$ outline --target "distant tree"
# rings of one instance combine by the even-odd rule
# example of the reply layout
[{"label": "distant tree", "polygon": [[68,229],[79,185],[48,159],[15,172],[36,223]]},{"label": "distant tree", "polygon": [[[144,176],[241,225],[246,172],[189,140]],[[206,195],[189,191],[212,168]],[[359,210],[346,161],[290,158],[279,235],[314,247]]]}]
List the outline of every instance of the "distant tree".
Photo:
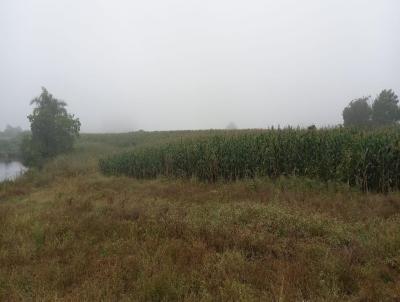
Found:
[{"label": "distant tree", "polygon": [[237,129],[237,125],[233,122],[231,122],[227,125],[226,129],[229,130],[236,130]]},{"label": "distant tree", "polygon": [[20,127],[13,127],[9,125],[7,125],[3,133],[6,136],[11,138],[15,137],[21,133],[22,132],[22,128]]},{"label": "distant tree", "polygon": [[79,120],[67,112],[66,108],[67,104],[55,98],[43,87],[42,92],[40,96],[31,101],[31,105],[35,106],[31,115],[28,116],[31,126],[31,136],[25,138],[22,144],[22,151],[26,164],[37,164],[48,158],[52,157],[64,152],[71,150],[75,139],[79,134],[81,124]]},{"label": "distant tree", "polygon": [[370,124],[371,120],[371,114],[372,110],[368,102],[370,97],[364,97],[362,98],[356,99],[350,102],[348,106],[343,110],[343,114],[344,126],[365,126]]},{"label": "distant tree", "polygon": [[308,126],[307,129],[310,130],[316,130],[317,129],[316,125],[313,124],[313,125]]},{"label": "distant tree", "polygon": [[372,105],[372,120],[375,125],[388,125],[393,124],[400,120],[400,110],[398,105],[399,101],[398,96],[391,90],[383,90],[374,101]]}]

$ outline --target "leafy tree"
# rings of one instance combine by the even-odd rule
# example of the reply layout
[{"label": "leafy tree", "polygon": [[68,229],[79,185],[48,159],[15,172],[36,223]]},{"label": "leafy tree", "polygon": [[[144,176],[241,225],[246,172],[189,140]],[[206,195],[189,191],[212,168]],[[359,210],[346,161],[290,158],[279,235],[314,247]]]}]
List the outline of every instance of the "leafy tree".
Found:
[{"label": "leafy tree", "polygon": [[372,105],[372,120],[375,125],[389,125],[394,123],[400,120],[400,110],[398,106],[399,100],[397,95],[391,90],[383,90],[378,96],[375,100]]},{"label": "leafy tree", "polygon": [[31,124],[31,136],[25,138],[22,144],[22,150],[26,164],[36,165],[40,164],[43,160],[71,150],[75,139],[79,134],[81,124],[79,120],[67,112],[66,108],[67,104],[55,98],[44,88],[42,88],[42,94],[31,101],[31,105],[35,106],[32,113],[28,118]]},{"label": "leafy tree", "polygon": [[372,111],[370,106],[368,102],[370,97],[361,97],[363,98],[356,99],[350,102],[348,106],[343,110],[343,114],[344,126],[366,126],[370,124]]}]

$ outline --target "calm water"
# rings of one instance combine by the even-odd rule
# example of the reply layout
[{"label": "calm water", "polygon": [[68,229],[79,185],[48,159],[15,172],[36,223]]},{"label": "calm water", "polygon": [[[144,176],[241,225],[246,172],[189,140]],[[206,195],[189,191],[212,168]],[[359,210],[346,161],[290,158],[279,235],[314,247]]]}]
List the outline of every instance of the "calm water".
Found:
[{"label": "calm water", "polygon": [[27,169],[27,168],[22,165],[23,164],[17,161],[5,162],[0,161],[0,182],[1,182],[5,180],[12,180],[23,174]]}]

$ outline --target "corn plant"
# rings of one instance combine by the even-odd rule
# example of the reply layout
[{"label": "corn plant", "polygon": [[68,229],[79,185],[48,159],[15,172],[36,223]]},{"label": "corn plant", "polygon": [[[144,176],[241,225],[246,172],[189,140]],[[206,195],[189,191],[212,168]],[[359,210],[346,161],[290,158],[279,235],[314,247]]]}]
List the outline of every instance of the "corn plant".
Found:
[{"label": "corn plant", "polygon": [[367,130],[338,128],[317,130],[286,129],[259,131],[250,131],[212,134],[200,137],[195,136],[160,145],[144,147],[138,147],[130,152],[106,158],[100,161],[100,168],[103,173],[111,175],[125,175],[138,178],[154,178],[160,176],[190,178],[194,177],[202,181],[214,182],[218,180],[225,180],[229,181],[260,176],[277,177],[282,175],[293,176],[301,176],[323,180],[344,182],[366,191],[370,190],[386,192],[391,190],[400,188],[400,132],[398,127],[381,129]]}]

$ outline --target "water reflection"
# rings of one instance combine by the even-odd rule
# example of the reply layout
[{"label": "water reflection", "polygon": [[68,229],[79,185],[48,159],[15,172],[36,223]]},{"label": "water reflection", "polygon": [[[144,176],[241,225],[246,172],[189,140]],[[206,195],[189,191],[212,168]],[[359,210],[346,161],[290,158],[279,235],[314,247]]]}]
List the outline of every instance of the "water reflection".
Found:
[{"label": "water reflection", "polygon": [[0,160],[0,182],[6,180],[13,180],[24,173],[27,169],[27,168],[23,166],[21,162],[16,161],[6,162],[1,162]]}]

